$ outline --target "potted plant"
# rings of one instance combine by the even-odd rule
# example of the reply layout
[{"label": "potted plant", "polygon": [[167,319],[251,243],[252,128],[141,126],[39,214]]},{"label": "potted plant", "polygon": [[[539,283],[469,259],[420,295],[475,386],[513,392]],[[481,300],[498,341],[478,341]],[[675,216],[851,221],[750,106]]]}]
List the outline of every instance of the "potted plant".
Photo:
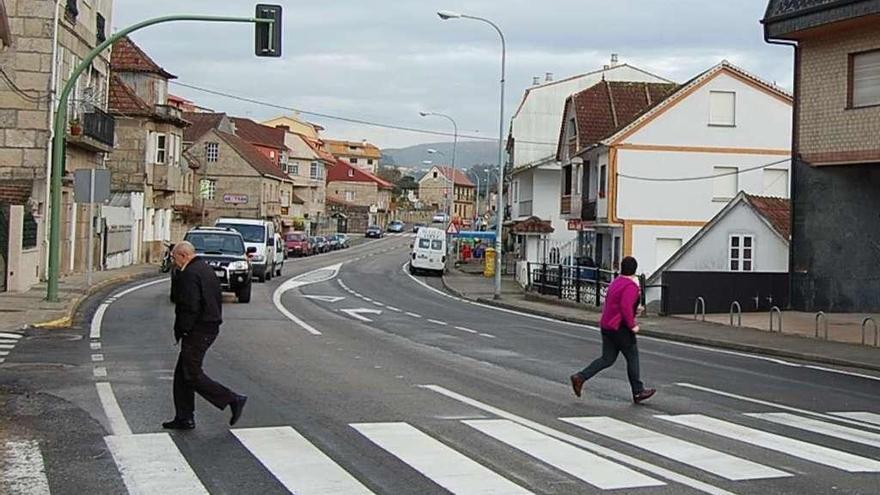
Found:
[{"label": "potted plant", "polygon": [[80,136],[83,132],[83,128],[79,120],[75,118],[69,122],[70,130],[70,134],[73,136]]}]

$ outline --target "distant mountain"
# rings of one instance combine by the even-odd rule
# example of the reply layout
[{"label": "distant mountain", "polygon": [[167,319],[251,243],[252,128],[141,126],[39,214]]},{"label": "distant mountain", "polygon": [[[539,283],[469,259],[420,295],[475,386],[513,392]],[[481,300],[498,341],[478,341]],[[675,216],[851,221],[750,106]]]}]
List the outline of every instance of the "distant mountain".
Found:
[{"label": "distant mountain", "polygon": [[[445,165],[451,163],[453,143],[449,142],[416,145],[404,148],[382,149],[382,165],[413,168],[418,171],[426,171],[431,166],[421,163],[425,160],[430,160],[435,164],[441,164]],[[456,168],[468,169],[475,165],[484,164],[495,164],[497,160],[497,143],[489,141],[466,141],[456,143]],[[442,153],[428,154],[427,149],[435,149]]]}]

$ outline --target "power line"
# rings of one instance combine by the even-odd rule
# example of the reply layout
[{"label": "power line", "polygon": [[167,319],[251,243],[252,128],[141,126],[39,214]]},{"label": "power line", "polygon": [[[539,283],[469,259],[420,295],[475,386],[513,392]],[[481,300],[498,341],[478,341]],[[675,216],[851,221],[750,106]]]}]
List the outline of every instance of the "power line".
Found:
[{"label": "power line", "polygon": [[[221,91],[206,88],[176,81],[168,81],[173,84],[213,95],[282,110],[291,111],[306,115],[352,123],[409,132],[449,137],[454,137],[455,133],[417,128],[341,116],[304,110],[293,107],[289,107]],[[459,134],[458,137],[485,141],[497,142],[497,138],[463,134]],[[522,143],[555,146],[556,143],[532,141],[517,141]]]},{"label": "power line", "polygon": [[784,159],[756,166],[743,169],[738,169],[735,171],[705,176],[669,178],[655,178],[635,176],[618,173],[616,176],[629,179],[652,182],[683,182],[705,180],[713,179],[719,177],[734,175],[762,169],[791,161],[791,158],[786,158]]}]

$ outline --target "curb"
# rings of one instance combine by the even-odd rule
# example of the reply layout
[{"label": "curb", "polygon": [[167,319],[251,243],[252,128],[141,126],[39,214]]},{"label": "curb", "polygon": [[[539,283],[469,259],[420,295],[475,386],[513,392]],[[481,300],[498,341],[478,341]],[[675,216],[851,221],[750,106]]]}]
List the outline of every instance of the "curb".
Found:
[{"label": "curb", "polygon": [[[855,368],[873,371],[880,371],[880,366],[871,364],[850,361],[819,355],[802,353],[733,342],[716,340],[686,335],[671,334],[652,330],[646,328],[641,330],[640,335],[668,341],[685,343],[767,356],[787,358],[845,367]],[[447,284],[446,277],[443,277],[442,282],[444,288],[449,292],[459,297],[483,304],[530,314],[561,321],[590,326],[598,326],[600,321],[582,318],[562,316],[551,312],[531,309],[525,309],[517,305],[480,297],[471,297]]]},{"label": "curb", "polygon": [[154,277],[156,273],[149,273],[145,272],[122,276],[105,280],[93,285],[84,293],[71,300],[68,305],[67,314],[63,317],[48,321],[27,325],[31,328],[51,329],[66,328],[70,327],[76,314],[84,302],[97,293],[107,288],[127,283],[132,281]]}]

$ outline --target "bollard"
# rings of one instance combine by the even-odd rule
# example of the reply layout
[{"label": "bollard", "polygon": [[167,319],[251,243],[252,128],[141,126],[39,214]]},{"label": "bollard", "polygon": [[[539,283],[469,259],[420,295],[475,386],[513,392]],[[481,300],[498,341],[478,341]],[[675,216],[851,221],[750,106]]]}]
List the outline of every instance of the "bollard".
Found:
[{"label": "bollard", "polygon": [[878,345],[878,326],[875,320],[871,317],[867,317],[863,319],[861,326],[861,344],[865,345],[866,340],[865,336],[866,332],[866,325],[869,321],[872,323],[874,331],[874,346],[877,347]]},{"label": "bollard", "polygon": [[705,301],[703,297],[697,297],[694,307],[694,320],[697,320],[698,308],[702,309],[701,310],[702,316],[702,321],[705,321],[706,310],[706,306]]},{"label": "bollard", "polygon": [[733,326],[734,307],[736,308],[737,320],[737,326],[741,328],[742,324],[741,322],[742,314],[741,307],[738,301],[733,301],[730,308],[730,326]]},{"label": "bollard", "polygon": [[821,319],[823,323],[824,329],[824,339],[827,340],[828,338],[828,323],[826,315],[823,311],[819,311],[815,316],[815,338],[819,338],[819,320]]},{"label": "bollard", "polygon": [[774,313],[778,314],[779,333],[782,333],[783,329],[783,325],[782,312],[777,306],[773,306],[770,310],[770,321],[769,332],[773,332]]}]

